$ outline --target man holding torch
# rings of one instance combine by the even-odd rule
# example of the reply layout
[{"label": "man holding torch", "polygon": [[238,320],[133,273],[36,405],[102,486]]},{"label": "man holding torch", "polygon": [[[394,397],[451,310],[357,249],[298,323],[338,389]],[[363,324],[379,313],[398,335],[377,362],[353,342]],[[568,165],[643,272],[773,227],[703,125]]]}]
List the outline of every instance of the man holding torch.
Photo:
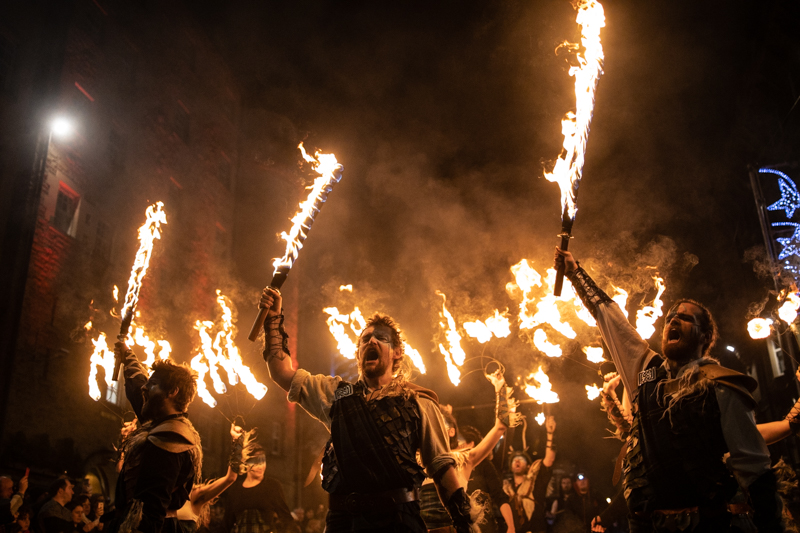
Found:
[{"label": "man holding torch", "polygon": [[726,505],[740,485],[749,495],[749,502],[754,511],[753,521],[761,533],[784,531],[781,521],[781,505],[766,443],[756,427],[753,409],[756,405],[750,393],[757,386],[752,378],[722,367],[708,355],[717,338],[717,327],[709,310],[694,300],[680,299],[667,314],[662,335],[662,355],[655,353],[630,324],[617,305],[595,283],[567,251],[556,248],[555,267],[562,267],[583,302],[595,318],[631,401],[633,416],[623,470],[623,485],[632,532],[671,531],[716,532],[729,531],[731,516]]},{"label": "man holding torch", "polygon": [[125,440],[122,447],[123,461],[116,487],[116,501],[117,515],[108,533],[180,533],[177,511],[188,501],[194,483],[200,480],[202,467],[202,449],[199,436],[185,413],[196,393],[196,373],[186,365],[177,365],[168,360],[155,361],[149,379],[146,369],[123,341],[115,343],[115,355],[123,362],[126,395],[138,419],[138,427]]},{"label": "man holding torch", "polygon": [[[268,286],[262,293],[260,307],[268,311],[265,323],[265,357],[272,379],[288,393],[288,400],[299,404],[331,432],[323,460],[322,486],[331,495],[325,529],[330,533],[361,531],[426,532],[426,527],[420,516],[419,489],[427,473],[432,479],[458,533],[468,533],[471,523],[469,497],[459,484],[436,394],[406,381],[402,367],[403,347],[401,333],[395,321],[386,315],[376,314],[370,318],[358,340],[357,359],[360,377],[356,383],[347,383],[337,376],[313,375],[302,369],[293,369],[287,346],[279,291]],[[418,450],[423,467],[416,462]]]}]

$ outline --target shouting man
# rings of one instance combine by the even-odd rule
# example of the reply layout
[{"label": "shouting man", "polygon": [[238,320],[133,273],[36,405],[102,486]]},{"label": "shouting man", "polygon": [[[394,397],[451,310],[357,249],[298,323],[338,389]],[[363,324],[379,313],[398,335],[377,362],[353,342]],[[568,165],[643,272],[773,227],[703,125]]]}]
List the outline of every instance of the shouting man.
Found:
[{"label": "shouting man", "polygon": [[[630,324],[617,305],[595,283],[568,252],[556,248],[555,264],[565,266],[565,273],[583,302],[595,318],[631,401],[633,416],[623,470],[624,493],[630,513],[631,532],[669,531],[718,532],[728,531],[731,517],[726,506],[739,485],[748,492],[756,526],[760,532],[782,531],[780,503],[765,441],[756,427],[753,410],[756,405],[750,393],[756,385],[752,378],[722,367],[708,355],[717,338],[716,325],[709,310],[694,300],[679,300],[667,314],[662,335],[662,356],[654,352]],[[722,458],[728,452],[727,464]]]},{"label": "shouting man", "polygon": [[[414,385],[405,380],[403,369],[403,344],[399,328],[391,317],[378,314],[371,317],[358,340],[357,358],[360,378],[354,383],[347,383],[337,376],[315,375],[292,367],[283,326],[280,292],[268,287],[262,294],[260,307],[270,309],[264,325],[266,335],[264,356],[273,380],[288,393],[288,401],[297,402],[312,416],[324,424],[331,434],[323,460],[323,488],[331,495],[325,530],[331,533],[350,531],[367,531],[426,532],[425,525],[420,516],[419,490],[426,473],[432,478],[458,532],[468,532],[471,521],[469,500],[456,475],[443,420],[437,406],[438,399],[433,392]],[[416,455],[418,451],[424,469],[417,463]]]},{"label": "shouting man", "polygon": [[151,368],[152,372],[148,380],[147,371],[124,342],[117,342],[114,351],[123,359],[126,395],[137,417],[138,428],[129,433],[122,446],[123,460],[116,488],[116,502],[117,514],[109,533],[129,533],[135,531],[143,533],[177,533],[179,529],[177,512],[189,498],[194,483],[200,479],[202,466],[202,450],[199,436],[187,417],[186,410],[196,394],[196,373],[185,365],[177,365],[168,360],[156,361]]}]

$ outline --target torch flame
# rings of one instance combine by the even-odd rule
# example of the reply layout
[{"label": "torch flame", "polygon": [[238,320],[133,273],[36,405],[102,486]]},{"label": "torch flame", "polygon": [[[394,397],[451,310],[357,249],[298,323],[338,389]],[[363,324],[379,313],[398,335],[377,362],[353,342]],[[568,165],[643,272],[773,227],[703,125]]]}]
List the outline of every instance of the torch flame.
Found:
[{"label": "torch flame", "polygon": [[539,426],[543,425],[546,419],[545,415],[542,411],[535,416],[536,423],[537,422]]},{"label": "torch flame", "polygon": [[586,385],[585,387],[587,392],[587,396],[589,400],[593,400],[599,397],[601,391],[602,390],[595,385],[593,384],[591,385]]},{"label": "torch flame", "polygon": [[457,367],[461,367],[464,363],[466,358],[466,354],[460,344],[462,338],[458,332],[455,321],[452,315],[446,308],[446,296],[441,292],[437,290],[435,293],[443,298],[442,310],[439,315],[448,323],[440,322],[440,327],[445,330],[445,337],[449,346],[449,350],[439,343],[440,352],[444,355],[448,370],[448,375],[451,381],[454,385],[458,385],[460,381],[460,372]]},{"label": "torch flame", "polygon": [[562,350],[560,346],[552,344],[548,341],[547,333],[542,329],[538,329],[534,332],[533,341],[535,347],[549,357],[562,357]]},{"label": "torch flame", "polygon": [[612,298],[613,301],[618,304],[620,309],[626,318],[628,317],[627,304],[628,292],[618,287],[614,286],[615,294]]},{"label": "torch flame", "polygon": [[[218,369],[223,368],[227,377],[228,384],[234,386],[241,382],[249,393],[257,400],[261,400],[269,389],[257,380],[248,366],[244,364],[240,352],[233,339],[237,333],[233,321],[233,310],[225,297],[218,288],[216,300],[221,309],[221,324],[216,324],[211,321],[203,321],[197,320],[194,327],[198,332],[201,343],[198,353],[191,360],[191,367],[198,372],[198,394],[203,401],[211,407],[215,407],[217,403],[205,384],[206,375],[210,376],[216,394],[224,394],[228,391]],[[212,337],[211,332],[216,329],[216,334]]]},{"label": "torch flame", "polygon": [[[576,112],[568,112],[562,122],[562,132],[564,136],[563,149],[551,173],[545,173],[546,180],[557,182],[560,188],[562,211],[573,221],[577,210],[576,205],[577,187],[580,181],[584,164],[586,144],[593,112],[596,88],[602,71],[603,53],[600,37],[600,29],[606,25],[602,5],[594,0],[579,0],[575,6],[578,12],[576,20],[581,28],[581,44],[585,51],[584,54],[577,53],[578,66],[571,67],[569,74],[575,78]],[[577,50],[577,44],[563,43],[566,47]]]},{"label": "torch flame", "polygon": [[785,322],[790,325],[794,323],[797,318],[798,310],[800,307],[800,295],[795,290],[787,293],[785,299],[778,311],[778,317]]},{"label": "torch flame", "polygon": [[463,326],[468,336],[475,338],[482,344],[488,342],[494,336],[498,338],[504,338],[510,336],[510,323],[508,319],[499,313],[499,310],[495,310],[494,315],[487,318],[485,321],[465,322]]},{"label": "torch flame", "polygon": [[406,342],[404,340],[403,346],[404,354],[408,356],[420,372],[422,374],[426,374],[426,368],[419,352],[411,346]]},{"label": "torch flame", "polygon": [[769,337],[771,333],[771,320],[763,318],[755,318],[748,322],[747,328],[749,334],[752,339],[761,339]]},{"label": "torch flame", "polygon": [[341,168],[334,154],[323,154],[317,151],[313,157],[307,154],[301,142],[299,148],[304,159],[310,163],[319,175],[314,181],[307,199],[299,204],[299,210],[291,220],[293,224],[289,232],[281,232],[281,239],[287,243],[284,257],[275,259],[273,263],[276,275],[280,270],[287,270],[291,268],[302,246],[308,231],[314,219],[319,212],[319,204],[325,201],[334,184],[341,180]]},{"label": "torch flame", "polygon": [[597,347],[587,346],[582,348],[588,360],[593,363],[600,363],[604,362],[603,351],[603,347]]},{"label": "torch flame", "polygon": [[104,368],[104,378],[107,386],[111,386],[114,367],[115,353],[108,347],[105,333],[100,333],[99,337],[95,340],[91,340],[94,346],[94,350],[90,359],[90,374],[88,380],[90,396],[96,401],[100,400],[101,394],[97,384],[98,367]]},{"label": "torch flame", "polygon": [[[545,374],[540,366],[536,372],[529,375],[526,381],[525,388],[526,394],[540,404],[545,403],[555,403],[559,401],[558,395],[554,392],[548,376]],[[539,384],[538,387],[529,380]]]},{"label": "torch flame", "polygon": [[662,310],[663,303],[660,299],[665,289],[665,285],[663,279],[657,276],[653,277],[657,289],[657,293],[652,306],[646,306],[642,309],[637,311],[636,329],[641,337],[646,340],[650,338],[655,331],[654,322],[663,315]]},{"label": "torch flame", "polygon": [[353,288],[352,284],[347,284],[349,285],[340,285],[339,290],[340,291],[344,291],[353,292]]},{"label": "torch flame", "polygon": [[[138,230],[140,245],[135,258],[121,315],[125,317],[130,315],[138,302],[140,288],[150,262],[155,240],[160,238],[160,226],[167,223],[162,201],[157,203],[148,207],[146,211],[146,222]],[[115,300],[117,296],[117,290],[115,285]]]}]

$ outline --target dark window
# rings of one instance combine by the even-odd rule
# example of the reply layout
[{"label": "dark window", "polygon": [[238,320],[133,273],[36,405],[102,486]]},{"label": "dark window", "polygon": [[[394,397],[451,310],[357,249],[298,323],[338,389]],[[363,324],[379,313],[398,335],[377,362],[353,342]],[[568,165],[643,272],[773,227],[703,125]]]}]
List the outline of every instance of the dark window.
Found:
[{"label": "dark window", "polygon": [[120,173],[124,170],[125,162],[124,140],[120,134],[112,128],[109,133],[107,152],[109,164],[111,171],[116,174]]},{"label": "dark window", "polygon": [[16,46],[5,35],[0,35],[0,91],[4,91],[10,89],[10,84],[16,50]]},{"label": "dark window", "polygon": [[70,236],[75,237],[75,218],[80,200],[79,196],[61,187],[58,194],[55,213],[53,221],[53,226],[60,231]]},{"label": "dark window", "polygon": [[111,252],[113,237],[112,231],[110,226],[104,222],[98,221],[94,245],[93,254],[94,256],[105,260],[109,260],[111,256]]},{"label": "dark window", "polygon": [[182,107],[178,106],[175,112],[174,119],[174,128],[176,133],[184,142],[188,144],[190,135],[190,116]]},{"label": "dark window", "polygon": [[221,183],[230,191],[231,185],[231,164],[226,158],[221,156],[218,163],[218,178]]}]

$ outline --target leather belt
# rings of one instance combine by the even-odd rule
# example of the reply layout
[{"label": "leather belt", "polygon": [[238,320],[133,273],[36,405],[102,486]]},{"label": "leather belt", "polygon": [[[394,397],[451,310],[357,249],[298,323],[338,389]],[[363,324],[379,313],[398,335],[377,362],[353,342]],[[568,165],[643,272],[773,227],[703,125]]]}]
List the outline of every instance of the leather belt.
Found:
[{"label": "leather belt", "polygon": [[377,493],[365,494],[360,493],[342,494],[330,494],[329,505],[329,509],[333,511],[346,511],[352,514],[364,514],[379,511],[383,508],[419,500],[419,489],[408,490],[401,488]]}]

